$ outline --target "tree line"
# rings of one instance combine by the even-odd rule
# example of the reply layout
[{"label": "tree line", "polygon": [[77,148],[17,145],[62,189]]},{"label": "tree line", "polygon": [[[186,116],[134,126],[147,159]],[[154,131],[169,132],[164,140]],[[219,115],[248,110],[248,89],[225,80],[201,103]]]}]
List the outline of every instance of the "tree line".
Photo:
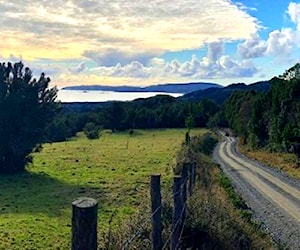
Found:
[{"label": "tree line", "polygon": [[38,79],[34,78],[31,70],[20,62],[15,64],[7,63],[0,63],[0,173],[12,173],[24,170],[27,163],[31,161],[30,152],[41,149],[41,144],[47,142],[65,141],[80,131],[84,131],[88,137],[97,138],[100,128],[109,129],[113,132],[126,130],[162,128],[203,127],[230,127],[240,137],[242,142],[253,148],[265,147],[273,151],[295,151],[295,145],[300,145],[300,64],[296,64],[282,75],[269,80],[270,88],[266,91],[260,91],[253,89],[234,92],[221,106],[210,99],[192,100],[187,99],[183,100],[165,95],[161,95],[145,99],[140,99],[130,102],[114,102],[92,109],[86,109],[82,111],[67,109],[61,104],[56,102],[57,88],[49,88],[50,79],[43,72]]},{"label": "tree line", "polygon": [[208,122],[210,117],[214,115],[219,109],[218,105],[212,101],[205,99],[199,102],[194,102],[178,101],[173,97],[164,95],[157,96],[145,99],[140,99],[130,102],[113,102],[107,106],[96,108],[95,110],[83,111],[78,111],[74,112],[61,110],[61,113],[57,115],[53,122],[46,127],[46,134],[49,141],[63,141],[70,137],[74,136],[78,131],[82,131],[87,123],[92,123],[105,129],[109,129],[113,132],[134,129],[174,128],[181,128],[186,126],[187,119],[193,119],[193,126],[198,127],[205,127]]},{"label": "tree line", "polygon": [[242,142],[253,148],[267,148],[273,151],[293,151],[293,147],[300,142],[300,68],[300,64],[297,64],[285,72],[282,76],[276,77],[270,80],[270,90],[267,92],[248,91],[244,92],[234,92],[221,108],[217,115],[215,115],[215,123],[228,122],[228,126],[234,130],[236,134],[240,136]]}]

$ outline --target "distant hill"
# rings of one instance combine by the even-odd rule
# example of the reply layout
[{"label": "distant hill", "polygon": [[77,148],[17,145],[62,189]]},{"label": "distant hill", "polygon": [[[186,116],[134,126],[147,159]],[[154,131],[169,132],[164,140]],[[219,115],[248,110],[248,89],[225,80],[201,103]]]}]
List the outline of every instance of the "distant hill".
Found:
[{"label": "distant hill", "polygon": [[184,94],[189,93],[200,90],[202,90],[210,88],[221,88],[221,86],[215,83],[197,82],[193,83],[171,83],[155,85],[148,86],[144,87],[126,86],[115,86],[93,85],[88,85],[72,86],[64,87],[63,90],[69,90],[90,91],[103,91],[126,92],[151,92],[174,93],[180,93]]},{"label": "distant hill", "polygon": [[216,88],[215,87],[203,90],[201,90],[186,94],[178,98],[178,100],[185,101],[199,101],[203,99],[209,99],[214,101],[218,104],[220,105],[228,98],[229,98],[232,93],[237,90],[244,91],[251,90],[262,91],[268,91],[270,87],[269,81],[260,81],[262,82],[258,82],[248,85],[247,85],[243,83],[232,84],[228,86],[221,88],[220,87]]}]

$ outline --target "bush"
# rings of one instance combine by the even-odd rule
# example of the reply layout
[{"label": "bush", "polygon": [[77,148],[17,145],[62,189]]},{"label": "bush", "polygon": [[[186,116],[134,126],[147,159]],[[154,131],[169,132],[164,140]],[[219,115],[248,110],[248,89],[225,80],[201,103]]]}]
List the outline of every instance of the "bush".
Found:
[{"label": "bush", "polygon": [[200,152],[206,155],[210,155],[213,151],[218,141],[218,140],[209,133],[207,133],[203,136],[197,136],[192,138],[191,143],[192,148],[197,152]]},{"label": "bush", "polygon": [[98,139],[100,136],[101,127],[92,122],[89,122],[85,124],[84,129],[83,128],[84,133],[88,139]]}]

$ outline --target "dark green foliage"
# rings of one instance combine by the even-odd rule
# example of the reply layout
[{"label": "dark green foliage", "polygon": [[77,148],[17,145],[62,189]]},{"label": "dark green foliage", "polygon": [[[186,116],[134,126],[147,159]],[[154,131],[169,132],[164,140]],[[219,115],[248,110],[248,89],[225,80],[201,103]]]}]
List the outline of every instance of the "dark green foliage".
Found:
[{"label": "dark green foliage", "polygon": [[185,120],[185,125],[188,130],[189,133],[190,131],[195,125],[195,120],[193,115],[191,113]]},{"label": "dark green foliage", "polygon": [[285,74],[279,78],[275,77],[269,81],[270,85],[270,91],[266,93],[252,91],[242,92],[234,92],[230,98],[225,103],[223,108],[226,119],[229,125],[241,138],[243,143],[247,143],[253,148],[268,146],[272,151],[291,151],[294,144],[300,142],[300,89],[299,66],[296,65],[285,72]]},{"label": "dark green foliage", "polygon": [[92,122],[87,122],[89,123],[86,123],[83,129],[84,133],[88,139],[98,139],[100,136],[101,127],[96,125],[96,124]]},{"label": "dark green foliage", "polygon": [[239,209],[248,209],[248,207],[242,199],[235,191],[228,177],[227,177],[223,174],[221,174],[220,177],[220,183],[223,188],[224,188],[232,202],[235,207]]},{"label": "dark green foliage", "polygon": [[61,113],[54,119],[52,123],[48,125],[46,133],[48,141],[62,141],[70,137],[75,135],[78,131],[82,131],[84,126],[88,122],[93,122],[97,125],[101,126],[106,129],[110,129],[114,132],[132,129],[173,128],[182,128],[186,127],[186,123],[187,117],[193,117],[189,124],[190,128],[195,127],[205,127],[209,120],[220,108],[215,103],[209,100],[203,100],[200,102],[184,102],[178,101],[173,97],[165,95],[161,95],[144,99],[139,99],[132,102],[112,102],[105,105],[95,105],[94,110],[89,106],[84,105],[82,109],[78,108],[78,104],[74,104],[76,112],[71,112],[69,104],[63,108]]},{"label": "dark green foliage", "polygon": [[218,141],[216,138],[209,133],[204,134],[206,135],[193,137],[193,140],[191,141],[192,147],[196,152],[200,152],[207,155],[210,155],[213,151]]},{"label": "dark green foliage", "polygon": [[32,71],[26,67],[24,71],[22,62],[13,65],[9,62],[6,66],[3,62],[0,66],[0,172],[5,173],[13,173],[24,170],[25,166],[31,159],[29,155],[35,147],[44,141],[44,128],[53,118],[57,109],[57,104],[54,102],[57,94],[57,88],[48,88],[50,78],[46,78],[43,72],[38,80],[32,78]]},{"label": "dark green foliage", "polygon": [[181,97],[179,97],[179,100],[186,101],[196,101],[198,102],[204,99],[208,99],[213,101],[219,105],[221,105],[231,96],[234,91],[248,91],[253,90],[259,92],[265,92],[269,91],[269,87],[270,87],[269,81],[262,81],[264,82],[259,82],[248,85],[242,83],[234,84],[221,88],[211,88],[203,90],[196,91],[191,93],[189,93]]}]

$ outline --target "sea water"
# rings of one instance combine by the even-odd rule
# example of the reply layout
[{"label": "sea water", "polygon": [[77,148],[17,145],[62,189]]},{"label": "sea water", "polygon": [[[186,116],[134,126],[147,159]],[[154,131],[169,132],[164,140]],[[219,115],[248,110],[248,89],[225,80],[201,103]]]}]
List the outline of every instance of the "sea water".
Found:
[{"label": "sea water", "polygon": [[118,101],[130,101],[134,100],[138,98],[146,98],[158,95],[169,95],[174,97],[178,97],[184,95],[180,93],[175,93],[153,92],[123,92],[103,91],[99,91],[93,90],[93,91],[71,90],[64,90],[62,89],[58,91],[58,93],[57,100],[63,102],[95,102]]}]

